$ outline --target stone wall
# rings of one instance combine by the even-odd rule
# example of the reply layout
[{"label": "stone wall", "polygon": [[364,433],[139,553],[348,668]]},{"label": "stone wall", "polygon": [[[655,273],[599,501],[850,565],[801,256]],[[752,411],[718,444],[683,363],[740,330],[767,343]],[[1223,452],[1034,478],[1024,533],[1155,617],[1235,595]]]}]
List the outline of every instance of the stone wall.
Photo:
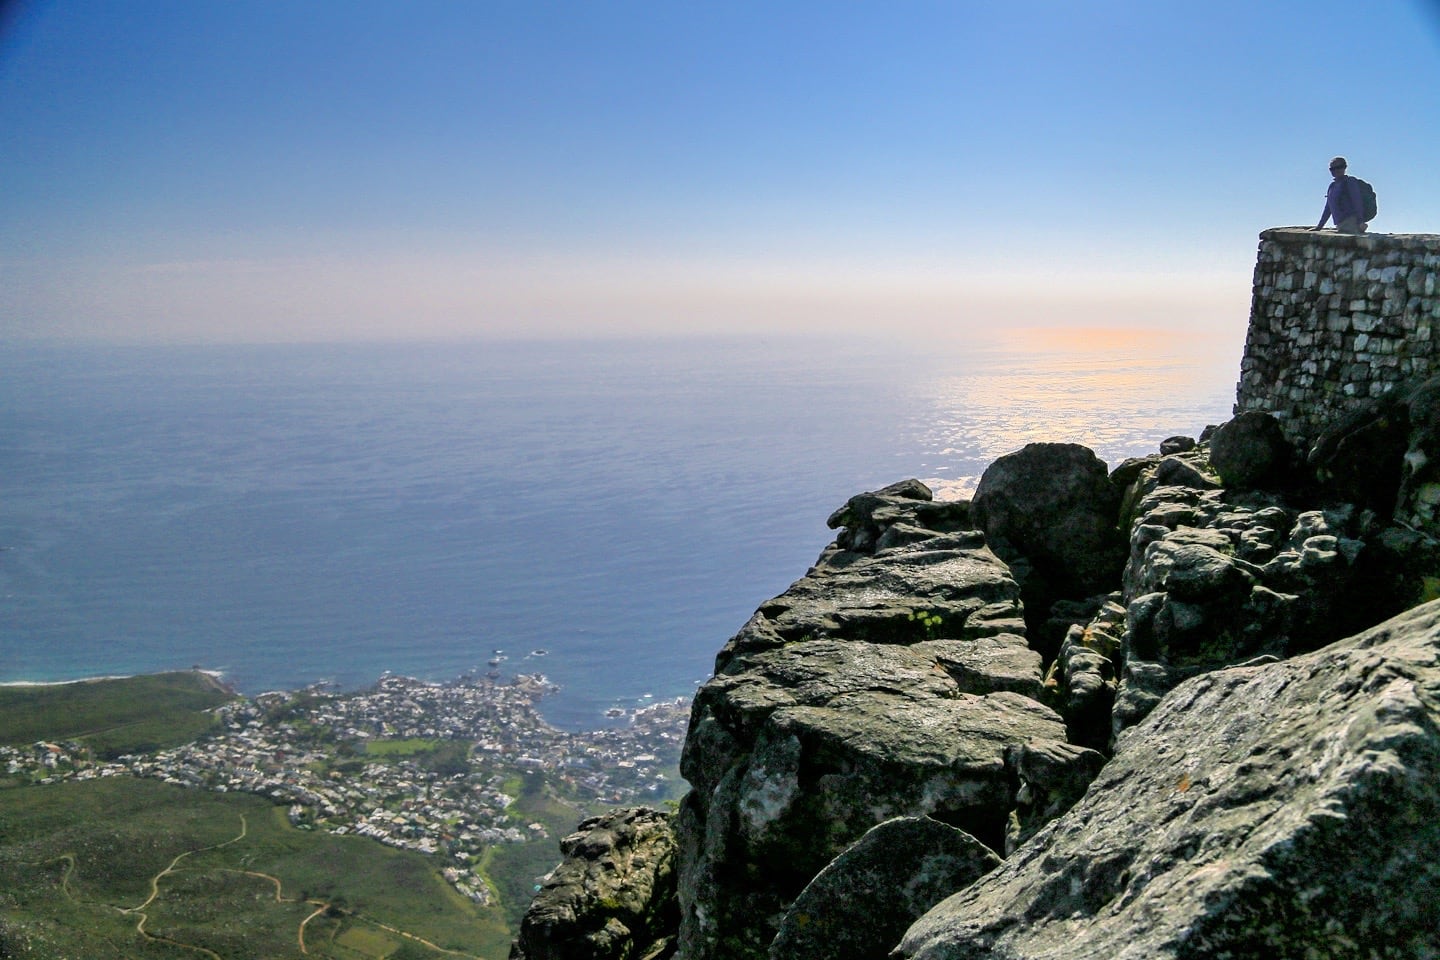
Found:
[{"label": "stone wall", "polygon": [[1312,444],[1321,429],[1366,400],[1384,394],[1401,383],[1440,374],[1440,234],[1349,235],[1291,227],[1266,230],[1260,236],[1248,334],[1234,412],[1267,411],[1280,419],[1289,439],[1303,450]]}]

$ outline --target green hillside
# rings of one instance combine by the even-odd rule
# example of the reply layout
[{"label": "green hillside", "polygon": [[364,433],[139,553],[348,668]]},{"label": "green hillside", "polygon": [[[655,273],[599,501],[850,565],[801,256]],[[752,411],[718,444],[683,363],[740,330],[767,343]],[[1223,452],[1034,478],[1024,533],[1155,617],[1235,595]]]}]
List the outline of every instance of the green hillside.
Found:
[{"label": "green hillside", "polygon": [[502,908],[473,905],[442,880],[430,858],[363,839],[292,829],[282,809],[257,796],[191,790],[149,780],[118,778],[0,790],[0,957],[168,958],[204,956],[230,958],[301,956],[353,960],[388,957],[505,957],[511,935]]},{"label": "green hillside", "polygon": [[96,756],[103,758],[130,752],[142,752],[185,743],[209,730],[214,720],[206,711],[236,698],[211,676],[200,671],[184,671],[124,678],[93,680],[53,685],[0,687],[0,745],[47,741],[83,740]]},{"label": "green hillside", "polygon": [[[85,958],[91,960],[210,957],[220,960],[299,957],[350,960],[456,957],[502,960],[538,879],[559,861],[556,840],[596,807],[570,795],[571,789],[540,770],[511,768],[499,757],[478,777],[499,777],[512,801],[505,811],[515,823],[544,825],[534,838],[490,846],[477,866],[493,898],[483,906],[464,896],[441,875],[444,858],[385,845],[371,838],[293,827],[283,806],[266,796],[179,786],[93,762],[126,753],[144,753],[188,743],[216,728],[212,708],[237,699],[210,676],[196,671],[58,685],[0,687],[0,755],[0,815],[0,958]],[[465,764],[465,741],[412,739],[377,740],[335,766],[350,782],[367,763]],[[60,752],[68,759],[53,773],[35,764],[52,750],[33,744],[83,743]]]}]

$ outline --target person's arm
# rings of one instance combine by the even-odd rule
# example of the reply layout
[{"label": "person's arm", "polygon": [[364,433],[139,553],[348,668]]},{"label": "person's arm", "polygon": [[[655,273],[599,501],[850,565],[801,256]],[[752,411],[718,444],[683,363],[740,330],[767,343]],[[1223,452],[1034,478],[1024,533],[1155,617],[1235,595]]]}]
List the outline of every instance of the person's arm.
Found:
[{"label": "person's arm", "polygon": [[[1327,190],[1326,200],[1322,215],[1314,230],[1319,230],[1323,228],[1325,224],[1332,216],[1332,210],[1331,203],[1336,193],[1333,183]],[[1338,224],[1338,216],[1336,221]]]}]

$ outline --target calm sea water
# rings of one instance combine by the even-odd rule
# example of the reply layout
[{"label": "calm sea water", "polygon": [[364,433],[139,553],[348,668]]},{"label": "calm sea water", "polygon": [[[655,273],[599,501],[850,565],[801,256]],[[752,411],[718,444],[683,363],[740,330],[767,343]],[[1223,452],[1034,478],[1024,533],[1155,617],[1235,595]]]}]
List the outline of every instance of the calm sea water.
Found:
[{"label": "calm sea water", "polygon": [[544,707],[549,720],[575,729],[598,724],[605,709],[689,692],[709,674],[715,652],[759,604],[802,575],[831,536],[824,519],[851,494],[915,475],[951,495],[967,491],[990,460],[1034,440],[1085,442],[1112,464],[1229,415],[1240,345],[1192,338],[1049,333],[980,349],[957,342],[899,347],[866,342],[752,341],[157,347],[0,346],[0,681],[45,681],[186,667],[216,668],[247,693],[326,680],[361,688],[386,671],[444,680],[503,656],[504,672],[543,672],[563,687]]}]

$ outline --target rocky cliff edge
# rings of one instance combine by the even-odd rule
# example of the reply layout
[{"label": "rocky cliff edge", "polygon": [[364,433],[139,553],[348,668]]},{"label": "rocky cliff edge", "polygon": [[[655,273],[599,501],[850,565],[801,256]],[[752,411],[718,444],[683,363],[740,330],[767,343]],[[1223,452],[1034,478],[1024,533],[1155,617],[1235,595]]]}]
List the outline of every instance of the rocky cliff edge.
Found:
[{"label": "rocky cliff edge", "polygon": [[[674,874],[647,875],[640,887],[678,903],[678,923],[633,938],[605,935],[572,950],[543,892],[525,923],[550,925],[519,957],[729,958],[1196,957],[1440,957],[1440,606],[1429,603],[1440,577],[1429,451],[1435,447],[1434,384],[1419,384],[1378,401],[1327,432],[1310,451],[1291,450],[1273,418],[1248,412],[1199,438],[1169,438],[1157,454],[1110,469],[1082,446],[1036,443],[991,465],[970,502],[936,502],[917,480],[854,496],[829,518],[838,535],[803,579],[762,607],[719,652],[714,675],[696,695],[682,769],[692,788],[664,832],[674,846]],[[556,876],[633,870],[636,858],[606,861],[605,845],[576,842]],[[631,905],[631,916],[675,916]]]}]

